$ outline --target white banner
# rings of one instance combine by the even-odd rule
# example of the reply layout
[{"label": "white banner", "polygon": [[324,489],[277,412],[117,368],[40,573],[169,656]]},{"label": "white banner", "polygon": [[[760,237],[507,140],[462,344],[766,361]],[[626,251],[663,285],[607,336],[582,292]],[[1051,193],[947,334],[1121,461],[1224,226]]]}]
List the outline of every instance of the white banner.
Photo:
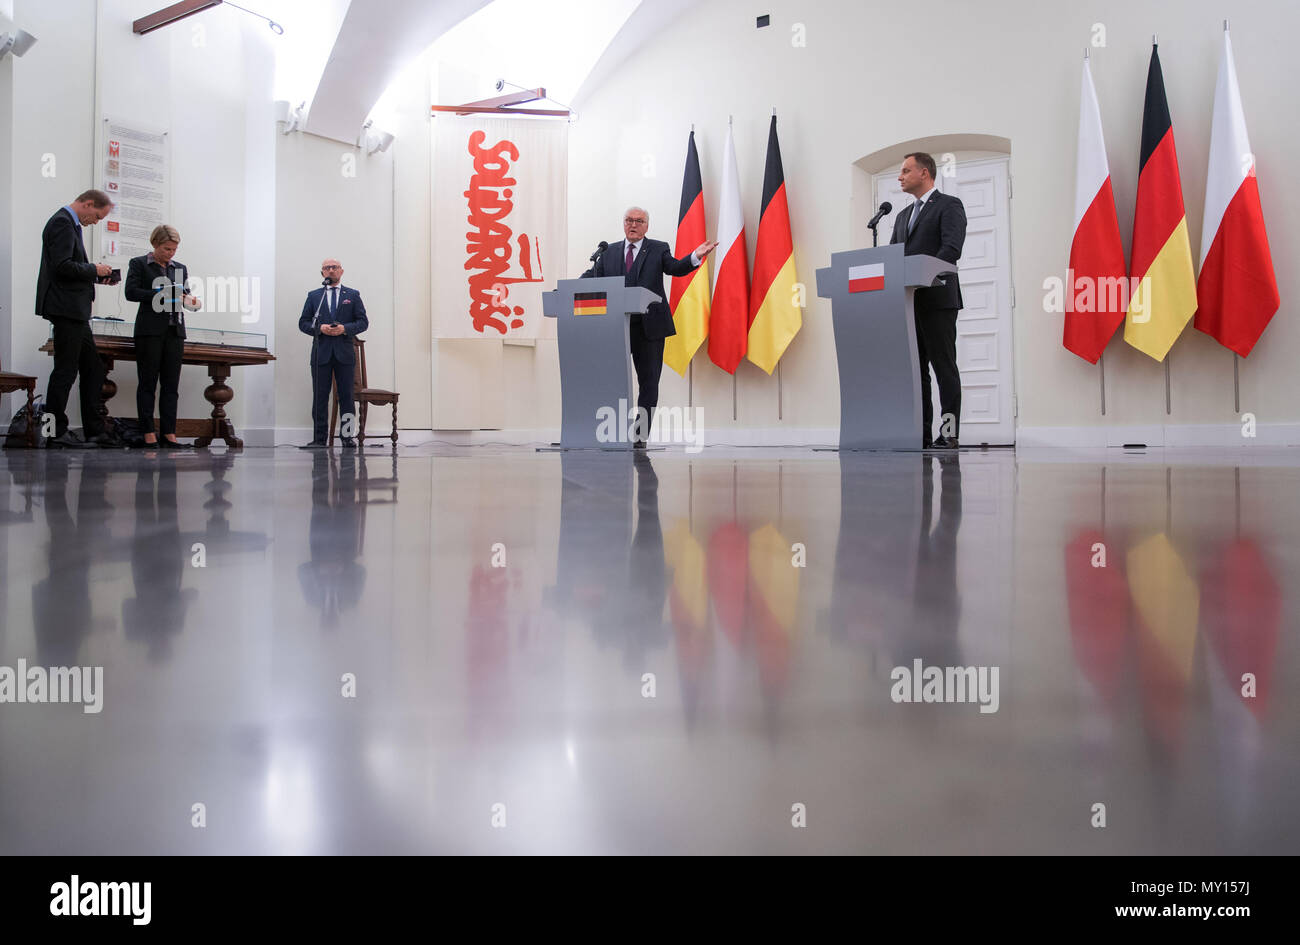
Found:
[{"label": "white banner", "polygon": [[159,224],[168,223],[170,184],[166,130],[114,118],[104,118],[100,175],[101,187],[115,203],[103,226],[92,229],[98,241],[99,256],[116,264],[150,252],[149,233]]},{"label": "white banner", "polygon": [[433,338],[534,339],[542,332],[541,292],[553,287],[567,256],[567,159],[568,125],[565,121],[448,116],[435,118],[432,200]]}]

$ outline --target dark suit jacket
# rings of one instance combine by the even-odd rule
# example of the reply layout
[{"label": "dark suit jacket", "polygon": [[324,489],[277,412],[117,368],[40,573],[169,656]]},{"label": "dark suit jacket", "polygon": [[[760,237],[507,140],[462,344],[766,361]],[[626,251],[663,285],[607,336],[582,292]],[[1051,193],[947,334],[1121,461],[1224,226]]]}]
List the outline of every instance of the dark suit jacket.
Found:
[{"label": "dark suit jacket", "polygon": [[[163,290],[154,288],[155,280],[164,277],[168,283],[177,282],[184,284],[188,282],[187,267],[173,259],[165,269],[156,262],[151,262],[146,255],[130,259],[124,287],[125,299],[139,303],[134,325],[134,337],[159,336],[165,334],[170,322],[170,311],[154,311],[153,299]],[[182,338],[186,336],[184,324],[184,306],[177,306],[180,314],[179,333]]]},{"label": "dark suit jacket", "polygon": [[94,298],[95,265],[90,263],[78,229],[79,225],[65,208],[60,208],[47,222],[42,235],[42,250],[38,276],[35,313],[44,318],[70,318],[89,322]]},{"label": "dark suit jacket", "polygon": [[299,322],[300,331],[314,337],[312,364],[327,364],[332,358],[343,364],[355,364],[353,336],[365,331],[369,327],[365,308],[358,290],[340,285],[337,311],[334,320],[345,329],[345,334],[337,336],[323,335],[320,330],[322,326],[331,323],[328,305],[324,300],[326,288],[321,286],[308,294]]},{"label": "dark suit jacket", "polygon": [[664,286],[663,275],[684,276],[696,269],[689,256],[680,260],[674,258],[667,243],[646,238],[633,264],[633,272],[629,275],[625,270],[626,240],[620,240],[610,244],[597,260],[594,266],[582,274],[581,278],[624,276],[626,284],[648,288],[660,297],[660,301],[652,304],[642,319],[645,335],[651,339],[663,339],[676,333]]},{"label": "dark suit jacket", "polygon": [[[906,255],[931,255],[955,264],[960,258],[965,238],[967,222],[963,204],[959,198],[936,191],[932,191],[924,206],[914,231],[908,236],[907,231],[915,204],[910,205],[902,210],[895,221],[891,243],[905,243],[904,251]],[[955,310],[963,307],[958,276],[954,273],[941,277],[943,285],[915,290],[914,309],[917,313],[940,310]]]}]

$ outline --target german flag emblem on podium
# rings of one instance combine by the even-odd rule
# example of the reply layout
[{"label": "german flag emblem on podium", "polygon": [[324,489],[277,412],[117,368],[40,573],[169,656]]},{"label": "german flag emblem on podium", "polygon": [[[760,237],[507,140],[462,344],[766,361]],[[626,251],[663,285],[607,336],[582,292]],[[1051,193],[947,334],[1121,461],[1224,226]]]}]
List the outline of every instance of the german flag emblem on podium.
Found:
[{"label": "german flag emblem on podium", "polygon": [[607,313],[607,295],[603,292],[592,292],[588,293],[574,293],[573,312],[574,316],[593,315],[603,315]]}]

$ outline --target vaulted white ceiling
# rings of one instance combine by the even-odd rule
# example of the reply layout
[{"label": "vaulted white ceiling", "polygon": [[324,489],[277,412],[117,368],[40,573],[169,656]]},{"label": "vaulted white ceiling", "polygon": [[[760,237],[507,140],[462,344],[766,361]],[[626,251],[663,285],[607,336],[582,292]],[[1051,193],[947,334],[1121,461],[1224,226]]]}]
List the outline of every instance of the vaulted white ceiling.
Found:
[{"label": "vaulted white ceiling", "polygon": [[586,94],[596,79],[619,66],[634,50],[693,5],[685,0],[451,0],[252,0],[249,6],[283,24],[286,32],[277,42],[276,98],[308,105],[305,131],[346,142],[355,141],[367,116],[402,70],[431,46],[435,60],[528,87],[545,87],[551,99],[572,104]]}]

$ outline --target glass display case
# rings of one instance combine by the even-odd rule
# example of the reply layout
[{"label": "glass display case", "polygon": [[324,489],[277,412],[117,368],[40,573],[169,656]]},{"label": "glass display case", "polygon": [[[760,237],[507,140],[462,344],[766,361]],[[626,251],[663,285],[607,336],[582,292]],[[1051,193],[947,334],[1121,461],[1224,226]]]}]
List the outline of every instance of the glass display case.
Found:
[{"label": "glass display case", "polygon": [[[266,334],[223,329],[198,327],[186,325],[186,343],[228,347],[244,348],[265,350],[267,346]],[[91,319],[91,323],[93,334],[100,337],[119,338],[132,338],[134,333],[134,322],[119,319],[95,317]]]}]

